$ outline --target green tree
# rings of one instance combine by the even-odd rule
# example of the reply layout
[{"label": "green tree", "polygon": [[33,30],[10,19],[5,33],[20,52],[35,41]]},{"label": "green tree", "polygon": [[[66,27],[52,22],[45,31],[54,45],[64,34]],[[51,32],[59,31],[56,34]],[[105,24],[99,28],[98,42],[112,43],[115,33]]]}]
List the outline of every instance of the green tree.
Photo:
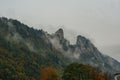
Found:
[{"label": "green tree", "polygon": [[104,74],[101,74],[101,72],[97,71],[97,69],[89,65],[84,65],[76,63],[74,63],[69,65],[65,68],[65,69],[63,73],[62,79],[65,80],[106,80]]}]

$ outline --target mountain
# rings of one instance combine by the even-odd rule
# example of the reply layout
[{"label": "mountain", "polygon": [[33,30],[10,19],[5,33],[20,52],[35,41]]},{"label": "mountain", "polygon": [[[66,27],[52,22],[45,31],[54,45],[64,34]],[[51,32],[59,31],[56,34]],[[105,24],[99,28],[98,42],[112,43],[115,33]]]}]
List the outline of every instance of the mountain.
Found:
[{"label": "mountain", "polygon": [[83,36],[79,35],[77,37],[76,44],[72,45],[71,45],[69,41],[65,39],[63,34],[64,34],[62,29],[59,29],[55,34],[54,33],[52,38],[50,38],[50,40],[55,49],[57,49],[59,51],[72,62],[76,62],[84,64],[90,64],[101,69],[103,71],[108,72],[113,74],[120,71],[120,63],[114,59],[108,56],[102,54],[91,42],[91,41]]},{"label": "mountain", "polygon": [[50,34],[42,30],[38,30],[33,28],[31,28],[24,24],[16,20],[12,19],[8,19],[4,17],[1,17],[0,20],[0,79],[7,80],[16,80],[19,76],[19,80],[22,76],[22,80],[26,80],[35,78],[36,80],[40,79],[40,71],[41,71],[43,67],[50,66],[55,68],[62,72],[62,69],[68,65],[69,64],[75,62],[83,64],[89,64],[94,66],[98,68],[104,72],[108,72],[109,74],[113,74],[120,71],[120,63],[114,59],[108,56],[104,55],[92,44],[90,40],[81,35],[78,35],[76,40],[76,44],[72,45],[70,43],[67,39],[64,38],[64,32],[61,28],[53,34]]}]

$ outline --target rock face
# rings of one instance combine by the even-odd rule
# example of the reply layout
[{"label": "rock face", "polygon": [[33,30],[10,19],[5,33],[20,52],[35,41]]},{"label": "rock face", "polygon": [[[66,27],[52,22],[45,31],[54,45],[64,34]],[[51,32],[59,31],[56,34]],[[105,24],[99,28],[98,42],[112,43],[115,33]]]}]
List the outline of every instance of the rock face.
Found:
[{"label": "rock face", "polygon": [[62,28],[59,29],[59,30],[55,32],[55,34],[59,39],[60,41],[64,39],[64,33]]},{"label": "rock face", "polygon": [[[60,46],[62,46],[57,50],[59,51],[66,57],[72,61],[70,62],[76,62],[84,64],[90,64],[94,66],[99,68],[100,69],[104,72],[115,73],[115,72],[119,72],[120,70],[120,63],[112,58],[108,56],[104,55],[92,44],[90,40],[84,37],[85,36],[78,35],[76,40],[76,44],[72,45],[71,45],[69,41],[64,38],[64,33],[63,29],[59,29],[55,34],[54,36],[53,34],[54,38],[57,34],[57,37],[59,37],[57,41],[58,41],[59,45]],[[51,45],[55,45],[57,44],[53,44]],[[57,48],[57,46],[54,47]],[[113,66],[116,65],[115,67]]]},{"label": "rock face", "polygon": [[92,47],[93,47],[93,46],[89,40],[84,37],[80,35],[78,37],[77,35],[77,40],[76,45],[81,49],[86,49]]},{"label": "rock face", "polygon": [[[120,63],[112,58],[108,56],[104,55],[92,44],[90,40],[84,37],[85,36],[78,35],[76,40],[76,44],[72,45],[69,42],[69,41],[64,38],[63,31],[64,30],[60,29],[56,32],[58,32],[57,35],[59,34],[59,37],[58,42],[61,47],[61,48],[57,50],[60,51],[63,55],[71,60],[71,62],[76,62],[84,64],[90,64],[94,66],[99,68],[100,69],[104,72],[115,73],[115,72],[119,72],[120,70]],[[51,44],[54,45],[56,44]],[[113,66],[116,65],[115,67]],[[61,42],[62,40],[62,44]]]},{"label": "rock face", "polygon": [[[115,72],[120,71],[120,63],[117,61],[108,56],[103,55],[91,42],[91,41],[83,36],[79,35],[76,40],[76,44],[72,45],[70,43],[67,39],[64,38],[64,32],[61,28],[53,34],[47,34],[49,33],[42,31],[44,30],[38,30],[31,28],[30,28],[26,25],[23,24],[16,20],[4,18],[0,18],[0,37],[5,39],[5,40],[11,44],[24,46],[25,48],[19,50],[25,51],[29,51],[26,53],[33,52],[39,55],[40,55],[41,59],[38,61],[51,61],[45,63],[51,63],[52,66],[56,67],[55,65],[59,66],[60,68],[69,64],[70,63],[75,62],[85,64],[90,64],[101,69],[103,71],[108,72],[112,74],[117,73]],[[44,64],[40,64],[38,65],[42,65]],[[37,57],[39,57],[38,55]]]}]

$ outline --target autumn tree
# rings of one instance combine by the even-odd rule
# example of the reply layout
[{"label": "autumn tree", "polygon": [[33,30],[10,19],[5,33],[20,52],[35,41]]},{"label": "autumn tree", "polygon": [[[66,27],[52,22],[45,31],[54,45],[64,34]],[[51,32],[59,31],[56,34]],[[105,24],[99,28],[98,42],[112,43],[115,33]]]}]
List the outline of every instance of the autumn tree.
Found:
[{"label": "autumn tree", "polygon": [[95,68],[90,65],[84,65],[76,63],[74,63],[69,65],[65,68],[65,69],[63,73],[62,79],[65,80],[106,80],[105,77],[105,75],[101,72],[100,72]]},{"label": "autumn tree", "polygon": [[50,67],[47,67],[43,69],[41,75],[41,80],[59,80],[59,76],[58,71]]},{"label": "autumn tree", "polygon": [[98,80],[105,80],[105,77],[103,75],[99,75],[97,79]]}]

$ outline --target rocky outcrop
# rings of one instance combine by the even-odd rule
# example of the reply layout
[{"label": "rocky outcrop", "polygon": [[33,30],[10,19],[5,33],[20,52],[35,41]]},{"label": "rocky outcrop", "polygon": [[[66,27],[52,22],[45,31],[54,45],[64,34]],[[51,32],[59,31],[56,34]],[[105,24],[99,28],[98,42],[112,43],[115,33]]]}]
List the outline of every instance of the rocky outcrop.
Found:
[{"label": "rocky outcrop", "polygon": [[[55,38],[56,38],[55,44],[53,42],[52,45],[57,45],[59,44],[59,48],[56,47],[58,46],[53,46],[59,51],[66,57],[70,59],[72,62],[76,62],[84,64],[90,64],[101,69],[104,72],[108,72],[113,73],[119,71],[120,71],[120,69],[117,67],[120,67],[120,63],[117,61],[109,57],[102,54],[94,45],[90,40],[81,35],[78,35],[76,40],[76,44],[71,45],[69,41],[64,38],[64,33],[63,29],[58,29],[60,30],[56,31],[54,35],[51,36]],[[117,65],[115,69],[114,65]]]},{"label": "rocky outcrop", "polygon": [[[110,57],[103,55],[94,45],[91,41],[83,36],[79,35],[78,35],[76,40],[76,44],[72,45],[73,44],[70,44],[69,40],[65,39],[64,36],[64,32],[61,28],[58,30],[53,34],[47,34],[49,33],[42,31],[44,30],[38,30],[31,28],[16,20],[10,19],[8,19],[3,17],[1,18],[0,19],[0,37],[7,39],[10,43],[15,44],[22,45],[29,49],[29,51],[31,51],[37,53],[38,53],[44,57],[44,59],[50,58],[49,59],[53,58],[54,56],[55,60],[56,60],[60,59],[58,60],[60,61],[55,61],[56,64],[61,65],[67,65],[69,61],[69,63],[75,62],[85,64],[90,64],[101,69],[102,71],[106,71],[112,74],[118,71],[120,71],[120,64],[119,62],[115,60]],[[51,51],[53,53],[49,54],[47,54]],[[38,52],[42,51],[41,52],[41,53]],[[64,58],[64,59],[61,58],[65,57]],[[63,61],[66,60],[68,61]],[[51,56],[52,54],[52,57]]]},{"label": "rocky outcrop", "polygon": [[64,33],[62,28],[61,28],[55,32],[55,36],[57,36],[58,37],[60,41],[64,39]]}]

